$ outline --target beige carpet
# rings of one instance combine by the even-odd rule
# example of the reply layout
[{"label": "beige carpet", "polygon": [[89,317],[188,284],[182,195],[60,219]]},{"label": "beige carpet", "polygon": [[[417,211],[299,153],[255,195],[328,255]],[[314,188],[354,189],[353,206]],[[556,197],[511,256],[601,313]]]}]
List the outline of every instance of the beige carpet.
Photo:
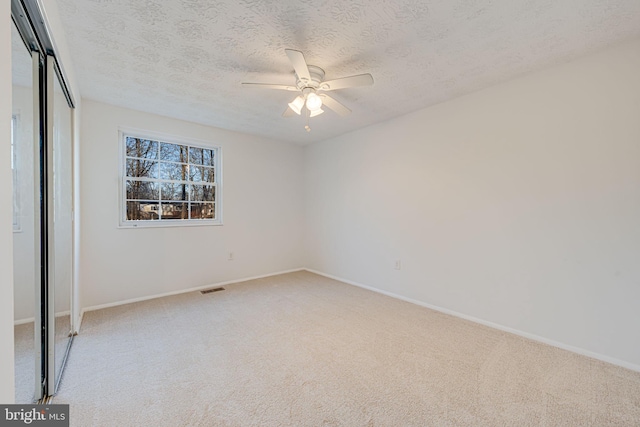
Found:
[{"label": "beige carpet", "polygon": [[19,404],[34,403],[35,373],[34,326],[33,322],[19,325],[14,327],[14,357],[15,387],[15,402]]},{"label": "beige carpet", "polygon": [[[35,361],[34,322],[14,326],[14,357],[15,387],[15,402],[19,404],[26,404],[35,402],[34,394],[36,369]],[[55,342],[56,372],[60,372],[69,340],[70,324],[70,315],[62,315],[56,317],[55,333]]]},{"label": "beige carpet", "polygon": [[640,373],[603,363],[306,272],[300,272],[231,285],[225,291],[208,294],[191,293],[86,313],[81,334],[76,337],[60,392],[53,402],[71,404],[71,426],[629,426],[640,425]]}]

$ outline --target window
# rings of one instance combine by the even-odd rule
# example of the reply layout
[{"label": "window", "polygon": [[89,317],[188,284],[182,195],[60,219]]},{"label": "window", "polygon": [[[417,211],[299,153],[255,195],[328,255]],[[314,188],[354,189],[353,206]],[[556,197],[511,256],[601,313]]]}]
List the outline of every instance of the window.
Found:
[{"label": "window", "polygon": [[13,180],[13,231],[17,232],[21,231],[20,221],[19,196],[18,168],[17,159],[18,131],[18,117],[13,114],[11,124],[11,165]]},{"label": "window", "polygon": [[221,152],[219,147],[208,146],[204,144],[181,141],[174,138],[159,138],[132,132],[121,132],[122,158],[122,193],[121,226],[209,225],[221,224]]}]

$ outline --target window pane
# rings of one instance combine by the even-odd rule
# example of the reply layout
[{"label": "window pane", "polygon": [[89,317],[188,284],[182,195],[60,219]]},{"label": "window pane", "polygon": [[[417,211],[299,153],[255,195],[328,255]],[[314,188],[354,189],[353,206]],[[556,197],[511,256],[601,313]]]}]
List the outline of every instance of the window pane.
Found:
[{"label": "window pane", "polygon": [[158,142],[154,141],[131,137],[126,137],[126,155],[130,157],[135,157],[149,159],[157,159]]},{"label": "window pane", "polygon": [[160,159],[163,160],[175,162],[181,162],[186,163],[188,162],[187,153],[187,146],[181,145],[172,144],[164,142],[160,144]]},{"label": "window pane", "polygon": [[154,220],[158,219],[158,211],[159,203],[157,202],[126,201],[126,210],[127,220]]},{"label": "window pane", "polygon": [[188,181],[188,165],[186,164],[167,163],[161,162],[160,165],[160,179],[183,181]]},{"label": "window pane", "polygon": [[190,166],[189,168],[191,176],[191,180],[197,182],[211,182],[211,183],[215,182],[214,169],[212,168],[200,166]]},{"label": "window pane", "polygon": [[190,163],[200,165],[210,166],[214,166],[214,149],[206,149],[194,147],[189,147],[189,159]]},{"label": "window pane", "polygon": [[203,164],[206,165],[210,166],[214,166],[214,156],[215,150],[211,149],[203,149]]},{"label": "window pane", "polygon": [[188,200],[189,192],[189,185],[185,184],[173,183],[163,183],[161,189],[162,187],[162,200]]},{"label": "window pane", "polygon": [[158,166],[157,162],[141,160],[133,159],[127,159],[126,164],[126,175],[130,177],[143,177],[157,179],[158,177]]},{"label": "window pane", "polygon": [[191,200],[196,201],[215,201],[215,187],[207,185],[192,185]]},{"label": "window pane", "polygon": [[191,219],[215,219],[215,203],[191,203]]},{"label": "window pane", "polygon": [[189,159],[190,163],[200,165],[204,164],[203,163],[203,149],[201,148],[194,147],[190,147],[189,152]]},{"label": "window pane", "polygon": [[158,189],[158,184],[154,182],[131,180],[126,180],[126,199],[133,199],[156,200],[159,198]]},{"label": "window pane", "polygon": [[163,202],[161,205],[161,212],[162,214],[161,219],[163,220],[178,219],[188,219],[188,203],[181,203]]}]

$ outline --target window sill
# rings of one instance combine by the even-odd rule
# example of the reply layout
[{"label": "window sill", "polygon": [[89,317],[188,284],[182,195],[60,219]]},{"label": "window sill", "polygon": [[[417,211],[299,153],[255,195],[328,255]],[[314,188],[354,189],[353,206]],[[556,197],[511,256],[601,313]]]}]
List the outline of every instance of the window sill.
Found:
[{"label": "window sill", "polygon": [[123,222],[118,225],[118,228],[125,229],[157,228],[178,227],[186,227],[209,226],[219,226],[223,225],[222,221],[216,220],[211,221],[203,220],[166,220],[162,221],[159,220],[155,221],[149,221]]}]

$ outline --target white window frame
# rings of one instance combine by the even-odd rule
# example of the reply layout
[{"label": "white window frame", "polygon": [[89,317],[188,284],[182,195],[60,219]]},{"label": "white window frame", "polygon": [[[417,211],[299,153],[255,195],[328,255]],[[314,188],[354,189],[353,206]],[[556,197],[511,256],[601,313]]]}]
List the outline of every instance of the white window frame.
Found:
[{"label": "white window frame", "polygon": [[17,150],[18,150],[19,128],[19,118],[18,114],[13,114],[11,124],[11,163],[13,186],[13,195],[12,199],[13,209],[13,232],[17,233],[22,232],[20,217],[20,191],[18,171],[18,155]]},{"label": "white window frame", "polygon": [[[191,226],[208,226],[223,225],[222,192],[223,194],[222,150],[220,146],[211,144],[210,142],[150,131],[127,128],[119,128],[119,217],[118,228],[178,227]],[[161,142],[211,150],[215,150],[214,162],[215,212],[215,219],[181,219],[159,220],[126,220],[126,137],[132,137]],[[149,180],[159,183],[168,182],[159,178]]]}]

